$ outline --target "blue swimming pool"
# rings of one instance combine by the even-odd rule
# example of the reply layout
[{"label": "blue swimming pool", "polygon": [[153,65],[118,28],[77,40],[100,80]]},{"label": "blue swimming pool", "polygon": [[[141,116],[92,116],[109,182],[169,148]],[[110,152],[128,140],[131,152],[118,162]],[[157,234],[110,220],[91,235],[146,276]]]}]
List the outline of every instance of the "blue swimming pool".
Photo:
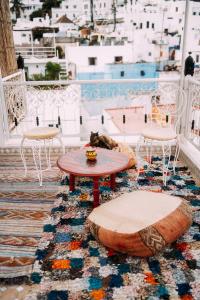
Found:
[{"label": "blue swimming pool", "polygon": [[[135,79],[142,78],[140,79],[147,78],[155,78],[159,77],[158,73],[156,70],[156,63],[138,63],[134,64],[109,64],[105,66],[105,72],[97,72],[77,73],[77,79],[82,80],[115,79]],[[105,98],[113,98],[121,96],[128,98],[128,95],[135,91],[142,90],[147,90],[151,89],[152,90],[156,89],[157,85],[156,83],[125,83],[113,83],[91,84],[86,84],[82,85],[81,92],[82,99],[89,100],[95,100]]]}]

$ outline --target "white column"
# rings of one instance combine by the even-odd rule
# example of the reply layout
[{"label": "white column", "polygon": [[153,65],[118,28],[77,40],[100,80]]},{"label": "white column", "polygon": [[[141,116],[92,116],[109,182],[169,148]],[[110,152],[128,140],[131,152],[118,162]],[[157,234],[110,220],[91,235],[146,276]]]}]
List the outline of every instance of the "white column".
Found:
[{"label": "white column", "polygon": [[184,69],[185,61],[187,54],[188,47],[187,43],[188,31],[189,18],[190,6],[190,0],[186,0],[185,11],[184,27],[183,34],[182,54],[181,65],[181,73],[180,88],[183,88],[184,78]]},{"label": "white column", "polygon": [[[178,95],[177,104],[179,108],[181,105],[181,101],[183,101],[183,100],[182,96],[187,98],[184,100],[186,101],[183,114],[180,121],[180,133],[182,133],[186,135],[187,127],[186,123],[187,119],[187,115],[186,108],[188,108],[190,99],[189,98],[189,94],[187,91],[188,87],[188,83],[186,79],[186,86],[184,90],[184,83],[185,79],[184,72],[185,61],[187,54],[187,49],[188,45],[187,44],[188,30],[189,12],[190,0],[186,0],[185,9],[184,27],[183,34],[182,52],[181,67],[180,87],[179,97]],[[185,95],[183,94],[182,94],[184,91]]]}]

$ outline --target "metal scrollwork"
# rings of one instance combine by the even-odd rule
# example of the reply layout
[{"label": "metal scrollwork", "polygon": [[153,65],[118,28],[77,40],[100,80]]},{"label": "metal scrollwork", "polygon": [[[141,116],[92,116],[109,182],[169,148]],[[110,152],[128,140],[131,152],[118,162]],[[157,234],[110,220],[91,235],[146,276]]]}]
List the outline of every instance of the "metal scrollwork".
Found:
[{"label": "metal scrollwork", "polygon": [[200,149],[200,84],[198,84],[195,82],[190,82],[189,85],[190,105],[189,123],[188,130],[188,137],[193,144],[198,148]]},{"label": "metal scrollwork", "polygon": [[[9,131],[11,131],[22,121],[25,116],[26,112],[26,96],[25,87],[22,85],[15,85],[15,83],[17,83],[22,82],[23,78],[23,74],[17,74],[17,75],[4,81],[3,84],[4,90],[5,104],[6,102],[8,121],[8,125]],[[13,85],[8,85],[4,84],[4,83],[8,82],[13,82]]]}]

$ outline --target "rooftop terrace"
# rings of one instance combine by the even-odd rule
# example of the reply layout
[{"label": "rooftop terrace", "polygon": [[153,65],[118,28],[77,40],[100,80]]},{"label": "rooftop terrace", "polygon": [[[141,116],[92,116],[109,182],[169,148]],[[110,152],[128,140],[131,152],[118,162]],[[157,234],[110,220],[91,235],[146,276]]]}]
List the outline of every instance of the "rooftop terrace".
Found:
[{"label": "rooftop terrace", "polygon": [[[62,132],[62,138],[67,152],[88,142],[91,130],[106,134],[118,141],[127,142],[135,149],[141,130],[147,123],[154,107],[161,108],[159,116],[162,120],[163,111],[170,113],[180,100],[180,79],[113,80],[40,82],[25,82],[20,72],[13,77],[9,77],[0,82],[0,90],[2,98],[1,107],[3,118],[0,129],[1,142],[0,155],[0,217],[2,221],[0,227],[0,275],[2,282],[0,293],[1,299],[57,299],[129,299],[197,299],[200,292],[199,277],[199,225],[200,189],[198,185],[200,169],[200,137],[199,133],[200,125],[200,100],[199,95],[200,83],[191,78],[187,79],[184,86],[185,106],[179,129],[181,136],[181,151],[175,175],[170,171],[166,187],[162,181],[160,144],[156,145],[153,155],[153,162],[150,168],[145,164],[136,182],[137,170],[132,168],[117,175],[115,192],[110,190],[107,178],[102,178],[100,185],[100,203],[116,198],[120,194],[136,190],[145,190],[170,194],[182,197],[190,204],[193,212],[193,223],[190,229],[177,241],[158,254],[146,259],[133,257],[115,252],[102,246],[91,235],[88,230],[86,219],[92,208],[91,182],[85,178],[77,179],[75,192],[69,192],[69,178],[62,175],[56,166],[56,161],[60,153],[56,142],[52,151],[53,169],[45,172],[43,186],[39,187],[29,143],[26,147],[26,155],[28,159],[28,174],[25,178],[19,151],[19,146],[24,132],[29,128],[36,126],[36,120],[42,126],[58,126]],[[109,95],[107,99],[98,98],[98,87],[103,83],[138,84],[140,89],[132,89],[127,96]],[[96,85],[96,96],[93,100],[81,97],[81,86],[84,84]],[[155,82],[153,89],[149,88],[149,82]],[[140,151],[145,159],[144,149]]]}]

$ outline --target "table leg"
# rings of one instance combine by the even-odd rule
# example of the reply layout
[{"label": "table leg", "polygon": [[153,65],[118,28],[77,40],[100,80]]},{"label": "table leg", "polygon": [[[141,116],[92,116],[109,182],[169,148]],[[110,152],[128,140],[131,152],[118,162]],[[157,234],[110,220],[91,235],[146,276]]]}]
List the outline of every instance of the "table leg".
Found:
[{"label": "table leg", "polygon": [[72,174],[70,174],[69,179],[69,189],[70,191],[74,191],[75,187],[75,176]]},{"label": "table leg", "polygon": [[93,195],[94,199],[93,206],[94,208],[98,206],[99,206],[99,193],[100,195],[99,188],[99,177],[93,177]]},{"label": "table leg", "polygon": [[115,177],[116,179],[116,174],[111,174],[110,177],[110,186],[112,190],[114,190],[116,186]]}]

